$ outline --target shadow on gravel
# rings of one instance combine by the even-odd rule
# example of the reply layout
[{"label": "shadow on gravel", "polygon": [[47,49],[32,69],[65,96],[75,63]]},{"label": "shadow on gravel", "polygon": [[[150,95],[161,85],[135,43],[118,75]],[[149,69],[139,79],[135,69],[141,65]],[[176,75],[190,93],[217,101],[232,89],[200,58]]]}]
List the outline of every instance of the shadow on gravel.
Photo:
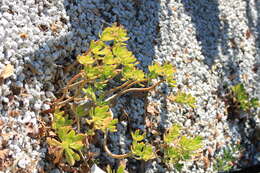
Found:
[{"label": "shadow on gravel", "polygon": [[221,23],[219,17],[220,12],[218,6],[218,1],[214,0],[182,0],[185,10],[191,17],[193,23],[196,30],[196,36],[197,40],[201,43],[202,53],[203,54],[205,58],[204,63],[209,66],[210,66],[214,63],[216,58],[218,58],[219,52],[218,48],[220,44],[222,48],[227,46],[227,41],[222,38],[225,38],[227,33],[225,30],[229,26],[224,26],[224,30],[221,29]]},{"label": "shadow on gravel", "polygon": [[[218,58],[221,62],[220,56],[227,56],[228,58],[222,70],[226,73],[221,78],[230,80],[237,79],[232,83],[236,84],[244,81],[238,77],[241,73],[241,68],[237,65],[242,62],[237,62],[236,57],[241,51],[237,44],[235,38],[231,38],[228,35],[229,25],[225,16],[220,15],[219,5],[217,0],[182,0],[186,13],[190,16],[196,30],[196,35],[197,39],[201,44],[202,53],[204,57],[204,64],[211,68],[213,64],[217,62]],[[241,157],[239,161],[242,167],[247,167],[237,172],[252,171],[260,171],[260,167],[257,162],[253,161],[255,153],[260,151],[260,145],[256,143],[255,139],[254,139],[256,123],[254,119],[249,116],[238,120],[236,123],[234,119],[228,119],[230,130],[238,128],[239,134],[251,142],[251,144],[246,141],[242,140],[241,143],[245,148],[244,156],[250,152],[249,160],[244,161],[245,157]],[[246,0],[246,14],[248,21],[248,25],[250,29],[246,34],[248,35],[253,33],[255,36],[255,44],[257,51],[257,56],[259,56],[260,50],[260,0],[254,0],[255,7],[251,8],[250,4],[254,1]],[[231,105],[228,111],[228,117],[239,117],[237,110],[232,109],[232,101],[226,99],[226,95],[220,97],[227,105]],[[228,86],[220,82],[218,87],[219,91],[228,91]],[[256,72],[260,67],[260,58],[256,61],[255,70]],[[253,16],[252,12],[253,8],[258,16]],[[254,21],[255,17],[258,20]],[[256,166],[248,167],[252,165]],[[247,164],[243,163],[247,162]]]},{"label": "shadow on gravel", "polygon": [[[55,40],[48,41],[36,52],[36,56],[47,52],[53,56],[48,58],[53,58],[56,65],[58,65],[61,74],[53,78],[52,82],[57,84],[60,80],[63,84],[56,86],[57,89],[63,87],[66,76],[63,71],[64,67],[72,63],[76,60],[76,56],[86,51],[91,40],[97,40],[99,34],[104,28],[116,23],[122,25],[127,29],[129,38],[128,44],[129,48],[141,62],[140,67],[145,69],[147,65],[151,64],[154,56],[154,46],[157,34],[159,2],[156,0],[89,0],[91,1],[83,0],[64,0],[63,4],[66,10],[67,17],[69,15],[69,21],[65,16],[61,16],[57,21],[69,26],[69,32]],[[98,158],[100,163],[99,166],[105,166],[109,163],[112,167],[118,165],[117,160],[109,159],[111,160],[105,159],[105,152],[101,151],[101,156]],[[133,168],[129,167],[130,172],[138,172],[139,168],[139,161],[135,162],[129,158],[130,165],[135,165]],[[111,148],[111,152],[120,153],[120,146],[116,146],[119,141],[113,141]],[[50,30],[50,27],[43,25],[42,29]],[[51,54],[48,47],[53,48]],[[99,148],[103,148],[100,145]]]}]

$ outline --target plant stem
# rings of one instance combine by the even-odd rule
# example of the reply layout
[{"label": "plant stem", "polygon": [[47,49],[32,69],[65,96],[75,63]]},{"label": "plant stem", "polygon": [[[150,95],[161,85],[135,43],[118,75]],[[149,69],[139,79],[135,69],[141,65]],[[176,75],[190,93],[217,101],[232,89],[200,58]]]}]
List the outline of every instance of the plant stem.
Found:
[{"label": "plant stem", "polygon": [[108,133],[107,131],[104,135],[104,141],[103,146],[104,144],[104,149],[109,156],[116,159],[123,159],[131,156],[133,154],[131,152],[124,154],[119,155],[115,154],[112,153],[109,149],[107,145],[107,133]]}]

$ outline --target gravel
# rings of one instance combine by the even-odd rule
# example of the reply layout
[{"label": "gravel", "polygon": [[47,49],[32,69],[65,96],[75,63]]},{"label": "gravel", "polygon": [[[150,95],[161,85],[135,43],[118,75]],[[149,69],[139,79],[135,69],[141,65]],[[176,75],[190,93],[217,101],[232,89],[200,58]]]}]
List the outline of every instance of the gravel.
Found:
[{"label": "gravel", "polygon": [[[212,159],[207,166],[205,159],[221,155],[225,146],[232,145],[239,143],[243,144],[245,152],[239,162],[239,166],[248,166],[260,163],[259,155],[260,147],[259,140],[253,141],[255,124],[260,122],[259,117],[246,114],[243,122],[237,120],[227,121],[227,109],[224,100],[219,96],[224,96],[226,92],[225,86],[230,86],[242,82],[252,97],[260,97],[260,2],[251,0],[246,1],[234,0],[230,1],[222,0],[98,0],[81,1],[59,0],[54,1],[42,0],[5,0],[0,2],[0,71],[7,64],[12,64],[15,69],[14,74],[0,85],[0,119],[3,123],[0,127],[1,136],[0,149],[9,149],[8,157],[13,160],[12,164],[1,171],[6,172],[25,170],[32,172],[39,172],[40,168],[51,166],[44,158],[47,151],[45,145],[41,145],[39,140],[28,135],[31,130],[37,131],[39,127],[40,112],[50,108],[48,103],[54,98],[57,92],[69,79],[70,75],[63,72],[60,67],[71,64],[77,55],[87,50],[90,40],[96,39],[103,28],[115,22],[122,24],[128,31],[130,38],[128,44],[130,49],[141,62],[140,68],[147,70],[147,66],[153,62],[171,62],[177,69],[176,78],[178,89],[160,85],[159,90],[168,94],[180,90],[191,94],[197,98],[197,108],[193,109],[163,100],[153,92],[149,93],[148,102],[156,104],[160,115],[146,117],[160,128],[168,128],[174,123],[182,124],[186,134],[197,135],[204,137],[203,159],[184,163],[183,172],[214,172]],[[131,127],[146,130],[144,116],[144,99],[123,97],[119,100],[119,104],[113,110],[116,118],[120,113],[120,109],[124,107],[131,120]],[[128,137],[126,121],[118,125],[118,132],[111,136],[112,142],[108,145],[116,153],[124,153],[128,151],[128,147],[131,142]],[[145,172],[149,173],[158,172],[174,172],[174,168],[167,171],[158,159],[146,165]],[[259,115],[260,109],[255,109],[252,114]],[[52,172],[61,172],[57,169],[53,168]],[[116,163],[114,159],[109,159],[112,163]],[[60,76],[59,81],[55,76]],[[135,171],[139,168],[136,164]],[[100,155],[107,157],[104,153]]]}]

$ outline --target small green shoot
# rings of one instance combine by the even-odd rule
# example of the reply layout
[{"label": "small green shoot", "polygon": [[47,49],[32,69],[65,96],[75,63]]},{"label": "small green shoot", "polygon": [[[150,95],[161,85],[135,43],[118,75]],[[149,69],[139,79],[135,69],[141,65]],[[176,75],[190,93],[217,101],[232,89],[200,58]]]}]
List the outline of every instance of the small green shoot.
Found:
[{"label": "small green shoot", "polygon": [[143,142],[139,142],[141,141],[145,138],[145,134],[141,135],[139,130],[136,130],[135,133],[130,133],[132,134],[133,142],[131,148],[131,150],[136,159],[141,160],[147,161],[155,158],[156,157],[153,150],[154,150],[152,145],[150,144],[145,143]]},{"label": "small green shoot", "polygon": [[179,170],[181,169],[182,165],[179,161],[184,161],[190,159],[193,154],[194,154],[196,150],[200,149],[202,146],[202,138],[198,136],[193,138],[189,138],[185,136],[181,136],[180,132],[181,128],[181,126],[177,125],[173,125],[166,133],[164,136],[164,139],[163,139],[166,144],[166,146],[162,147],[165,149],[163,150],[164,156],[164,161],[169,164],[174,164],[175,168]]},{"label": "small green shoot", "polygon": [[55,158],[60,158],[63,154],[64,152],[66,159],[66,160],[70,165],[74,165],[75,163],[75,161],[79,161],[80,159],[80,158],[79,154],[74,151],[80,151],[84,145],[83,145],[82,141],[84,137],[84,135],[80,134],[76,134],[76,132],[74,130],[67,127],[60,127],[57,133],[59,138],[62,141],[60,142],[53,138],[47,138],[47,140],[48,144],[53,146],[59,148],[55,155],[57,157]]},{"label": "small green shoot", "polygon": [[245,111],[249,111],[251,107],[252,108],[256,108],[260,106],[260,103],[258,99],[256,98],[252,98],[250,99],[249,95],[246,91],[243,84],[241,83],[236,85],[235,85],[231,87],[232,92],[234,97],[235,102],[237,103],[241,110]]},{"label": "small green shoot", "polygon": [[241,149],[240,145],[235,145],[232,147],[233,146],[228,146],[228,147],[223,149],[223,154],[217,157],[216,162],[214,165],[214,169],[219,172],[223,171],[225,172],[231,170],[234,165],[233,166],[233,162],[237,159],[234,155],[236,153]]},{"label": "small green shoot", "polygon": [[116,169],[118,170],[112,170],[112,168],[110,166],[109,164],[106,169],[107,169],[107,173],[124,173],[125,171],[126,166],[125,163],[123,163],[121,162],[118,168]]},{"label": "small green shoot", "polygon": [[196,108],[195,103],[196,105],[196,100],[191,94],[187,94],[182,92],[177,92],[177,94],[175,95],[171,95],[168,97],[171,101],[182,104],[186,104],[193,108]]}]

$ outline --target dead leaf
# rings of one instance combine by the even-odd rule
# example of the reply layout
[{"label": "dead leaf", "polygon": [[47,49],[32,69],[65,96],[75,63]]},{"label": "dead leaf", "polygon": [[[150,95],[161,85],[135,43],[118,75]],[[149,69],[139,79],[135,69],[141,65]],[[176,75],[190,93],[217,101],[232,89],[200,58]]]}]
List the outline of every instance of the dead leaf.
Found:
[{"label": "dead leaf", "polygon": [[10,150],[8,149],[2,149],[4,150],[0,150],[0,172],[3,171],[4,171],[13,164],[13,160],[10,158],[9,153]]},{"label": "dead leaf", "polygon": [[173,7],[172,9],[173,11],[177,11],[177,7]]},{"label": "dead leaf", "polygon": [[[60,162],[63,155],[63,151],[65,151],[60,147],[56,146],[48,145],[48,153],[51,157],[52,156],[51,160],[52,160],[54,164],[56,164]],[[54,159],[53,157],[54,156]]]},{"label": "dead leaf", "polygon": [[8,156],[9,152],[9,149],[2,149],[4,150],[0,150],[0,159],[2,160],[6,160],[4,159]]},{"label": "dead leaf", "polygon": [[2,72],[0,74],[0,78],[6,79],[7,78],[11,76],[11,74],[12,76],[14,72],[14,68],[11,64],[7,64],[4,68]]},{"label": "dead leaf", "polygon": [[147,113],[148,113],[152,115],[158,115],[159,113],[159,112],[156,107],[157,107],[157,104],[153,102],[150,102],[147,107]]},{"label": "dead leaf", "polygon": [[34,124],[32,123],[28,123],[26,126],[26,133],[27,133],[29,137],[33,138],[37,138],[39,135],[39,131],[38,127],[34,126]]},{"label": "dead leaf", "polygon": [[232,74],[228,76],[228,79],[232,81],[233,80],[238,76],[236,74]]},{"label": "dead leaf", "polygon": [[232,49],[233,48],[237,48],[238,47],[236,42],[234,38],[232,38],[229,40],[231,44]]},{"label": "dead leaf", "polygon": [[210,166],[210,162],[208,158],[207,157],[203,157],[203,160],[205,169],[206,169]]},{"label": "dead leaf", "polygon": [[216,119],[220,122],[222,119],[224,115],[219,113],[216,115]]},{"label": "dead leaf", "polygon": [[41,24],[38,26],[40,30],[44,32],[48,31],[48,26],[43,24]]},{"label": "dead leaf", "polygon": [[24,39],[28,38],[28,34],[26,33],[21,33],[20,36],[23,40]]},{"label": "dead leaf", "polygon": [[210,156],[213,156],[214,154],[212,147],[209,146],[207,149]]},{"label": "dead leaf", "polygon": [[57,33],[59,29],[59,27],[55,24],[57,23],[52,23],[50,28],[52,32]]},{"label": "dead leaf", "polygon": [[0,119],[0,128],[3,124],[4,126],[4,121]]},{"label": "dead leaf", "polygon": [[248,29],[245,34],[246,39],[249,39],[251,37],[252,33],[250,30],[251,29]]},{"label": "dead leaf", "polygon": [[18,110],[12,110],[8,112],[8,115],[12,117],[16,117],[20,115],[22,113]]}]

